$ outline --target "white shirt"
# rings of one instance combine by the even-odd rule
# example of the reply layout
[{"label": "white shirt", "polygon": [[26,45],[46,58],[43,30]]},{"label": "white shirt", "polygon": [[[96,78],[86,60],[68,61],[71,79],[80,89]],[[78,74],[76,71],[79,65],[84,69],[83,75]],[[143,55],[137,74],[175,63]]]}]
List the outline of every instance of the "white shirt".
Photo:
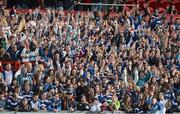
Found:
[{"label": "white shirt", "polygon": [[13,78],[13,72],[11,71],[5,71],[5,82],[7,86],[10,86]]},{"label": "white shirt", "polygon": [[161,114],[165,114],[166,110],[165,103],[166,105],[166,101],[164,100],[160,100],[159,103],[162,109],[158,112]]}]

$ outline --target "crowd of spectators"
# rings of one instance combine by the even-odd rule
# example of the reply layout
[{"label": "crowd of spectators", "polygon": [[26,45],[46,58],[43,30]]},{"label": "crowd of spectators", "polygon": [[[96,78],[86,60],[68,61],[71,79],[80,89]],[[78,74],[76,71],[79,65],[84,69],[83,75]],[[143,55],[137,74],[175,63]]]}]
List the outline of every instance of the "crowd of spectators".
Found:
[{"label": "crowd of spectators", "polygon": [[58,112],[62,110],[66,110],[70,112],[74,112],[78,110],[83,111],[101,112],[102,111],[111,111],[115,112],[119,110],[132,113],[171,113],[180,111],[180,35],[179,26],[180,22],[179,18],[173,20],[173,16],[168,20],[165,18],[166,12],[159,14],[157,8],[152,14],[147,7],[142,11],[137,4],[128,11],[124,10],[113,15],[104,15],[100,12],[70,13],[57,10],[49,9],[45,12],[41,12],[38,8],[25,14],[17,14],[15,9],[9,12],[5,11],[1,14],[0,21],[0,63],[4,61],[19,61],[21,64],[18,70],[13,70],[13,65],[7,62],[6,65],[0,64],[1,69],[0,78],[0,111],[8,110],[9,111],[20,111],[24,112],[35,111],[47,111]]}]

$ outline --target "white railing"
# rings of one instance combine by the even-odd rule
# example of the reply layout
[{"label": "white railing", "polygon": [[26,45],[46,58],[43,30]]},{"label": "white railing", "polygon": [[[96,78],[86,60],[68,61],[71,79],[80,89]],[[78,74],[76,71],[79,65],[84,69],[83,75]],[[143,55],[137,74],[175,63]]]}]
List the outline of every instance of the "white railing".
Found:
[{"label": "white railing", "polygon": [[69,11],[74,8],[74,7],[78,5],[83,6],[88,6],[86,5],[93,6],[125,6],[123,5],[131,7],[136,5],[134,4],[111,4],[97,3],[83,3],[80,2],[76,3],[67,10]]},{"label": "white railing", "polygon": [[[77,3],[77,5],[89,5],[94,6],[92,5],[97,6],[124,6],[124,4],[109,4],[95,3]],[[125,6],[136,6],[133,4],[125,4]]]},{"label": "white railing", "polygon": [[11,111],[7,112],[9,111],[1,112],[0,110],[0,114],[125,114],[125,113],[121,111],[115,112],[111,113],[113,112],[108,111],[97,113],[98,112],[94,113],[96,112],[92,113],[94,112],[84,111],[78,111],[71,113],[70,113],[66,111],[56,112],[58,113],[50,112],[42,112],[44,111],[36,112],[15,112]]}]

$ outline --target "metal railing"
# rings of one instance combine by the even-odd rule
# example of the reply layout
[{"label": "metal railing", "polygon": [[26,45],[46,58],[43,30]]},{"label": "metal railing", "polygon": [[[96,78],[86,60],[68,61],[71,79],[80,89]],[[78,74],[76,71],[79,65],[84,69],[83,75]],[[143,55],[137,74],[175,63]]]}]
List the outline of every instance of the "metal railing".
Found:
[{"label": "metal railing", "polygon": [[[98,6],[96,5],[103,6],[124,6],[124,4],[108,4],[96,3],[78,3],[76,4],[83,5],[87,5],[94,6],[92,5]],[[127,6],[136,6],[133,4],[125,4]]]},{"label": "metal railing", "polygon": [[132,7],[136,5],[134,4],[111,4],[97,3],[84,3],[78,2],[76,3],[68,9],[68,11],[72,10],[74,7],[78,5],[83,6],[125,6],[123,5],[130,7]]}]

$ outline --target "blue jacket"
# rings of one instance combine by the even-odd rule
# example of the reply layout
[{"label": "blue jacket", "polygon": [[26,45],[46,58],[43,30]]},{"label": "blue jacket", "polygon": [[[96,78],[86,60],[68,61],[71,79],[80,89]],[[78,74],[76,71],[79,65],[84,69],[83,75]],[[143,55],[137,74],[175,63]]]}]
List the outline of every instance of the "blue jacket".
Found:
[{"label": "blue jacket", "polygon": [[20,100],[22,99],[18,98],[17,100],[12,99],[14,98],[9,98],[6,103],[6,109],[12,111],[13,111],[17,108],[18,108],[20,104]]},{"label": "blue jacket", "polygon": [[50,101],[50,104],[48,108],[49,111],[53,111],[53,109],[57,109],[59,113],[60,110],[61,112],[61,100],[59,99],[60,100],[55,100],[53,97]]},{"label": "blue jacket", "polygon": [[34,93],[31,91],[28,92],[22,91],[20,92],[20,96],[24,97],[22,98],[27,98],[29,102],[30,101],[31,101]]},{"label": "blue jacket", "polygon": [[156,112],[161,110],[161,108],[159,104],[157,102],[156,104],[152,104],[151,108],[149,112],[150,113],[156,113]]},{"label": "blue jacket", "polygon": [[41,100],[40,103],[40,108],[42,111],[43,107],[47,109],[48,110],[50,103],[48,100]]}]

